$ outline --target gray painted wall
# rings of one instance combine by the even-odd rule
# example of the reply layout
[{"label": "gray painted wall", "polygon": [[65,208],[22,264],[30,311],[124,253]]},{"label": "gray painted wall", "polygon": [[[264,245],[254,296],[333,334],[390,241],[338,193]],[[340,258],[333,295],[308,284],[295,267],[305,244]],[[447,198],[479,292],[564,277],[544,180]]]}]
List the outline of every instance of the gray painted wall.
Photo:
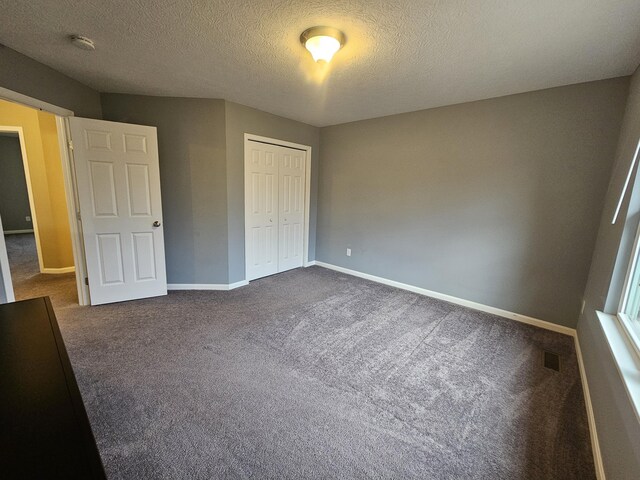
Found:
[{"label": "gray painted wall", "polygon": [[102,94],[102,111],[105,120],[156,126],[158,137],[167,270],[168,283],[216,284],[228,282],[227,188],[225,138],[225,106],[222,100],[159,97],[113,94]]},{"label": "gray painted wall", "polygon": [[640,217],[640,179],[636,174],[633,196],[628,194],[616,225],[610,224],[640,135],[640,70],[632,78],[629,96],[617,150],[615,166],[606,197],[588,282],[585,294],[585,308],[577,327],[579,340],[586,370],[606,475],[610,479],[636,479],[640,470],[640,427],[599,323],[595,311],[600,310],[609,313],[616,313],[624,279]]},{"label": "gray painted wall", "polygon": [[32,223],[25,220],[25,216],[31,216],[28,194],[23,162],[19,140],[17,136],[0,135],[0,215],[4,231],[32,229]]},{"label": "gray painted wall", "polygon": [[[322,128],[321,132],[317,249],[318,260],[572,327],[576,326],[625,105],[629,78],[617,78]],[[352,248],[352,257],[344,255],[347,247]]]},{"label": "gray painted wall", "polygon": [[78,116],[101,119],[101,111],[100,96],[98,92],[46,66],[5,46],[0,45],[0,87],[5,88],[72,111]]},{"label": "gray painted wall", "polygon": [[230,102],[226,102],[226,134],[227,158],[229,225],[229,282],[233,283],[245,279],[244,248],[244,132],[305,145],[312,146],[312,171],[311,186],[309,260],[315,259],[316,251],[316,212],[318,189],[319,147],[319,128]]}]

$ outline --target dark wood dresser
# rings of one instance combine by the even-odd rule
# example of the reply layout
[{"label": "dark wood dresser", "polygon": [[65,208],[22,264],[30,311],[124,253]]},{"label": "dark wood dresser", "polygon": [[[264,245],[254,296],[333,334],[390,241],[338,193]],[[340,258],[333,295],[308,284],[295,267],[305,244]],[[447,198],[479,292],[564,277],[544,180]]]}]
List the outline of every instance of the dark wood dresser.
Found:
[{"label": "dark wood dresser", "polygon": [[45,297],[0,305],[0,476],[4,479],[48,479],[53,478],[76,479],[106,479],[99,454],[82,400],[49,298]]}]

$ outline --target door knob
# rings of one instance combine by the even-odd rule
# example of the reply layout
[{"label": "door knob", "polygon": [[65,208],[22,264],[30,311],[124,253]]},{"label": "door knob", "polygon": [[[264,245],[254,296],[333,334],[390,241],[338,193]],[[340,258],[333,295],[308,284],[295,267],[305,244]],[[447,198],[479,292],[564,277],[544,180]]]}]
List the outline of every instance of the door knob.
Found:
[{"label": "door knob", "polygon": [[154,221],[153,223],[153,227],[158,227],[162,224],[158,221]]}]

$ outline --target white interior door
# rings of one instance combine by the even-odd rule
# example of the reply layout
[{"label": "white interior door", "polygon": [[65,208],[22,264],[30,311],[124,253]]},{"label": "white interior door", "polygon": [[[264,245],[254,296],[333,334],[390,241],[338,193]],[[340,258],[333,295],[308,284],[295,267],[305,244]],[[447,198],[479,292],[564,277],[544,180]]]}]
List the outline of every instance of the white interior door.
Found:
[{"label": "white interior door", "polygon": [[306,152],[294,149],[279,147],[279,241],[278,271],[280,272],[303,266],[304,201],[305,159]]},{"label": "white interior door", "polygon": [[71,117],[70,129],[76,175],[90,296],[92,305],[163,295],[167,292],[157,138],[155,127],[135,125]]},{"label": "white interior door", "polygon": [[247,281],[273,274],[278,273],[278,157],[279,147],[255,142],[248,142],[250,146],[245,152],[245,254]]}]

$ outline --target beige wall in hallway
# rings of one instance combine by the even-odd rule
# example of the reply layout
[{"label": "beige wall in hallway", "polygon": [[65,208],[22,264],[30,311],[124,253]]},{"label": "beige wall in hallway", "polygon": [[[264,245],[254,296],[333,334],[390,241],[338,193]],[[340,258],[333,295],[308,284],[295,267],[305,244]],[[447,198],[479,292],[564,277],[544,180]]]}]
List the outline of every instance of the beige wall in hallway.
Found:
[{"label": "beige wall in hallway", "polygon": [[60,156],[54,115],[10,102],[0,100],[0,126],[19,126],[23,128],[34,205],[33,212],[37,221],[43,265],[47,269],[67,268],[73,266],[73,255],[64,188],[62,166]]},{"label": "beige wall in hallway", "polygon": [[68,215],[64,185],[64,179],[55,116],[49,113],[38,111],[38,115],[49,193],[52,222],[54,226],[53,232],[56,236],[58,246],[56,263],[61,266],[52,268],[57,268],[74,265],[71,236]]}]

